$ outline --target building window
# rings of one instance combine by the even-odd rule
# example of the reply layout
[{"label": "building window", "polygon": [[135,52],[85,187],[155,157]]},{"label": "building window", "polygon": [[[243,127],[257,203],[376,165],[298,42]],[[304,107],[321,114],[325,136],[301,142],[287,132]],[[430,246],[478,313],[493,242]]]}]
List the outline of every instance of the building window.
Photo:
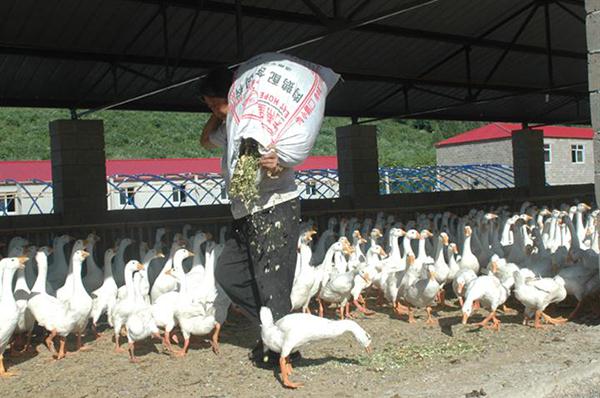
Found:
[{"label": "building window", "polygon": [[187,200],[186,186],[184,185],[174,186],[172,191],[173,201],[175,203],[185,203]]},{"label": "building window", "polygon": [[316,195],[317,193],[316,184],[313,180],[313,182],[310,182],[306,183],[305,192],[306,195]]},{"label": "building window", "polygon": [[4,195],[0,195],[0,215],[3,214],[12,214],[16,213],[16,208],[15,201],[16,203],[15,195],[13,194],[2,194]]},{"label": "building window", "polygon": [[223,200],[227,199],[227,190],[224,186],[223,188],[222,186],[220,194],[220,198]]},{"label": "building window", "polygon": [[135,188],[133,187],[126,187],[128,188],[123,188],[119,189],[120,204],[123,205],[130,205],[134,206],[135,204]]},{"label": "building window", "polygon": [[582,144],[574,144],[576,145],[571,145],[571,149],[572,163],[584,163],[584,145]]},{"label": "building window", "polygon": [[551,145],[549,144],[545,144],[543,145],[544,151],[544,162],[547,163],[551,163],[552,156],[551,155]]}]

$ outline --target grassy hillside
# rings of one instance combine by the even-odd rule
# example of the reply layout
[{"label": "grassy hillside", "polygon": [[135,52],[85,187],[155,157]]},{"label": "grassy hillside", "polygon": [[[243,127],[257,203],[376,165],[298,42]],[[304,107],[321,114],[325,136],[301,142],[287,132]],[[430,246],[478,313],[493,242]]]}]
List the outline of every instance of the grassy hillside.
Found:
[{"label": "grassy hillside", "polygon": [[[204,122],[207,118],[206,114],[163,112],[107,111],[91,117],[104,120],[107,158],[112,159],[144,158],[203,157],[220,156],[220,150],[209,151],[199,148],[198,138]],[[435,164],[435,152],[433,144],[438,141],[482,124],[471,122],[422,121],[414,120],[386,120],[374,123],[377,127],[380,164],[386,166],[415,166]],[[55,119],[69,118],[69,111],[54,109],[32,109],[0,108],[0,160],[49,159],[50,154],[48,128],[48,122]],[[349,118],[325,118],[321,132],[313,150],[313,155],[335,155],[335,128],[349,123]]]}]

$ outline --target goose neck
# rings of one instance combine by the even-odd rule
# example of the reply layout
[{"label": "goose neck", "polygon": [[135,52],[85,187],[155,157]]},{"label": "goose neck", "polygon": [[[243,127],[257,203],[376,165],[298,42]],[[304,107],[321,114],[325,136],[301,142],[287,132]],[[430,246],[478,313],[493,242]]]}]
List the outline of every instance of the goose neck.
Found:
[{"label": "goose neck", "polygon": [[47,255],[37,256],[37,262],[38,274],[33,287],[32,288],[32,292],[42,293],[46,293],[46,285],[48,264],[47,261]]},{"label": "goose neck", "polygon": [[12,268],[4,269],[2,276],[2,286],[0,295],[2,303],[11,303],[14,305],[16,305],[12,289],[12,283],[16,269]]}]

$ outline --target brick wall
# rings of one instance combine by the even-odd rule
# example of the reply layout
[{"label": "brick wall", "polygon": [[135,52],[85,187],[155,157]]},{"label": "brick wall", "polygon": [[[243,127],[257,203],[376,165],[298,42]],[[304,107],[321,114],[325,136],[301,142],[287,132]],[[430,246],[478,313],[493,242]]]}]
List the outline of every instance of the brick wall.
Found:
[{"label": "brick wall", "polygon": [[[545,138],[543,143],[551,145],[551,162],[546,164],[546,180],[549,185],[563,185],[574,184],[593,183],[594,175],[593,145],[591,140],[562,139],[550,138]],[[584,163],[580,164],[572,163],[571,152],[571,145],[582,144],[584,147]]]},{"label": "brick wall", "polygon": [[485,164],[496,164],[513,165],[512,150],[512,144],[510,139],[460,144],[461,145],[452,145],[436,148],[437,165]]}]

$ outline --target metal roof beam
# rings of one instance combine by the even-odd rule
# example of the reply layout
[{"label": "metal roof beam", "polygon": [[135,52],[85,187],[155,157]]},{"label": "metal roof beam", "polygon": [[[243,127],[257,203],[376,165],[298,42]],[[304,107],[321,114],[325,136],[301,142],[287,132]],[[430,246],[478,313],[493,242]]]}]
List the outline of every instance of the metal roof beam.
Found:
[{"label": "metal roof beam", "polygon": [[179,58],[159,56],[153,56],[129,54],[104,53],[84,51],[59,49],[55,48],[31,47],[7,45],[0,43],[0,54],[21,55],[46,58],[95,62],[118,63],[126,63],[161,66],[164,67],[166,61],[170,65],[178,65],[179,67],[200,68],[210,68],[222,65],[222,62],[193,59]]},{"label": "metal roof beam", "polygon": [[[513,51],[546,55],[546,48],[536,46],[520,44],[511,46],[510,43],[497,40],[477,38],[461,35],[428,31],[381,24],[370,24],[365,26],[358,27],[352,30],[363,32],[402,37],[414,38],[455,44],[463,46],[467,45],[479,47],[499,49],[503,50],[509,47]],[[308,14],[244,5],[243,10],[244,16],[307,25],[328,27],[323,18]],[[199,9],[210,12],[236,15],[236,4],[223,3],[207,0],[199,2],[195,0],[169,0],[168,5],[182,8]],[[587,60],[587,53],[560,49],[553,49],[552,56],[557,56]],[[162,0],[123,0],[154,4],[159,4]],[[339,23],[341,19],[328,18],[329,24]]]},{"label": "metal roof beam", "polygon": [[[159,66],[164,67],[165,57],[158,56],[121,55],[117,54],[71,51],[57,49],[5,46],[0,44],[0,54],[8,54],[83,61],[116,64],[121,68],[121,64],[135,64]],[[528,87],[508,85],[481,83],[470,81],[455,81],[439,80],[422,77],[412,78],[397,76],[370,74],[362,74],[351,71],[346,71],[336,68],[337,72],[342,74],[343,78],[348,81],[375,81],[402,84],[417,84],[421,85],[454,88],[470,88],[474,90],[489,90],[507,92],[519,92],[543,89],[538,87]],[[221,65],[224,63],[202,59],[184,59],[169,59],[169,64],[184,67],[206,69]],[[585,89],[581,93],[577,92],[571,94],[586,94]]]},{"label": "metal roof beam", "polygon": [[[438,80],[426,78],[410,78],[394,76],[373,75],[361,74],[336,70],[337,72],[341,74],[344,80],[349,81],[382,82],[400,84],[409,86],[414,85],[466,89],[470,88],[477,90],[488,90],[501,92],[520,93],[527,93],[541,91],[552,91],[554,88],[546,87],[534,87],[498,84],[482,83],[471,81],[454,81]],[[558,89],[560,93],[566,96],[587,96],[588,94],[585,82],[581,82],[582,91],[567,89]]]}]

